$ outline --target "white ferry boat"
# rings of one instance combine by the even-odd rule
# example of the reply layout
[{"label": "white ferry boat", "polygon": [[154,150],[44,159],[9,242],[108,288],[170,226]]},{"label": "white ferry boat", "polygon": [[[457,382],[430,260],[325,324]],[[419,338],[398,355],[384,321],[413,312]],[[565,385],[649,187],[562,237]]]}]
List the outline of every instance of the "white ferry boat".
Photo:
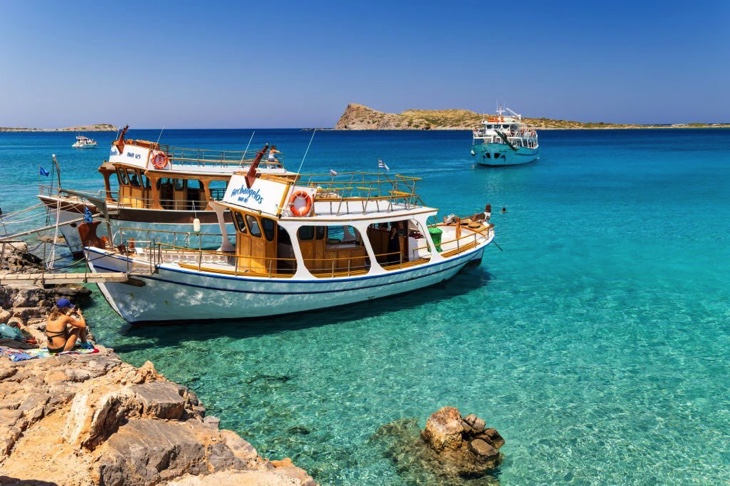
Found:
[{"label": "white ferry boat", "polygon": [[526,125],[522,120],[522,116],[507,108],[498,107],[497,116],[489,116],[482,121],[480,126],[473,131],[473,137],[471,153],[476,159],[477,164],[485,166],[504,166],[526,164],[539,158],[539,149],[538,136],[535,130]]},{"label": "white ferry boat", "polygon": [[76,142],[71,146],[74,148],[79,148],[83,149],[90,148],[97,148],[97,142],[90,138],[83,135],[76,135]]},{"label": "white ferry boat", "polygon": [[232,243],[221,221],[221,246],[216,250],[201,250],[194,239],[187,245],[162,243],[156,234],[143,241],[124,237],[123,228],[112,239],[96,236],[97,222],[84,227],[87,262],[92,272],[122,272],[129,275],[129,282],[99,284],[99,288],[116,312],[129,323],[234,319],[287,314],[354,303],[411,291],[448,280],[468,265],[481,262],[484,251],[494,238],[493,225],[486,220],[450,218],[437,223],[437,209],[423,205],[415,190],[418,178],[384,174],[354,173],[294,178],[255,171],[255,163],[249,170],[232,176],[222,202],[210,202],[220,219],[227,210],[232,214],[235,228]]}]

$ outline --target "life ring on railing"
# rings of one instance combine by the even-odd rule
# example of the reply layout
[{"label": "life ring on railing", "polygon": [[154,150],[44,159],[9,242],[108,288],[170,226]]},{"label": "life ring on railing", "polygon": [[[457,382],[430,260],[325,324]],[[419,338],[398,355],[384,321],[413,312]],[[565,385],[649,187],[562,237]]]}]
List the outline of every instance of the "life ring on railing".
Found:
[{"label": "life ring on railing", "polygon": [[165,168],[168,164],[168,159],[167,155],[163,152],[159,151],[153,151],[151,158],[151,162],[154,168],[160,170]]},{"label": "life ring on railing", "polygon": [[298,190],[293,192],[290,198],[289,205],[291,213],[295,216],[299,216],[300,217],[308,215],[311,211],[313,202],[312,197],[309,193],[303,190]]}]

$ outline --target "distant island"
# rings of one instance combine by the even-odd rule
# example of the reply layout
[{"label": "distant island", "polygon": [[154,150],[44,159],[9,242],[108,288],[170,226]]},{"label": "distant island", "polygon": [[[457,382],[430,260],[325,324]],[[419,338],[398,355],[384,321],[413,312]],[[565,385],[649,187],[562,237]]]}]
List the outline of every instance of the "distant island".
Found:
[{"label": "distant island", "polygon": [[[486,115],[461,109],[433,110],[419,110],[411,109],[398,114],[381,112],[362,105],[354,104],[349,104],[335,126],[335,130],[471,130],[478,126]],[[730,128],[730,123],[651,124],[619,124],[599,122],[583,122],[560,120],[545,118],[533,118],[523,117],[523,121],[534,128],[541,129],[617,129],[640,128]]]},{"label": "distant island", "polygon": [[0,132],[103,132],[110,131],[114,132],[119,131],[117,127],[111,124],[93,124],[89,125],[61,128],[22,128],[0,127]]}]

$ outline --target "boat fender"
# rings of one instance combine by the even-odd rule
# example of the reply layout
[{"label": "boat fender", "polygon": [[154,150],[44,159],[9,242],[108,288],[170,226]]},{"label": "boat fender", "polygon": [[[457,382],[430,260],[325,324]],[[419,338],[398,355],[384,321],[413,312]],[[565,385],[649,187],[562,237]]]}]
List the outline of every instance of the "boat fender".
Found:
[{"label": "boat fender", "polygon": [[164,152],[158,151],[153,151],[151,157],[151,161],[154,168],[160,170],[165,168],[168,164],[168,160],[167,156]]},{"label": "boat fender", "polygon": [[313,203],[311,195],[307,192],[303,190],[298,190],[293,192],[290,198],[289,205],[291,213],[295,216],[307,216],[310,212],[312,208],[312,203]]}]

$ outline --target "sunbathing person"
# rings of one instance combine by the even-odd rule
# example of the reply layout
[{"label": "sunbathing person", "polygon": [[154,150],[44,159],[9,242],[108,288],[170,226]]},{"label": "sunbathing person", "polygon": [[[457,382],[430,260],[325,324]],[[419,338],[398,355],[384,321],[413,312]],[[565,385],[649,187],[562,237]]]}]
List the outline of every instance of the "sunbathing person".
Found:
[{"label": "sunbathing person", "polygon": [[55,353],[72,350],[76,344],[77,340],[81,340],[82,346],[87,347],[86,339],[88,332],[85,319],[82,314],[81,309],[76,308],[67,298],[61,298],[57,302],[48,318],[45,332],[48,340],[47,346],[49,351]]}]

